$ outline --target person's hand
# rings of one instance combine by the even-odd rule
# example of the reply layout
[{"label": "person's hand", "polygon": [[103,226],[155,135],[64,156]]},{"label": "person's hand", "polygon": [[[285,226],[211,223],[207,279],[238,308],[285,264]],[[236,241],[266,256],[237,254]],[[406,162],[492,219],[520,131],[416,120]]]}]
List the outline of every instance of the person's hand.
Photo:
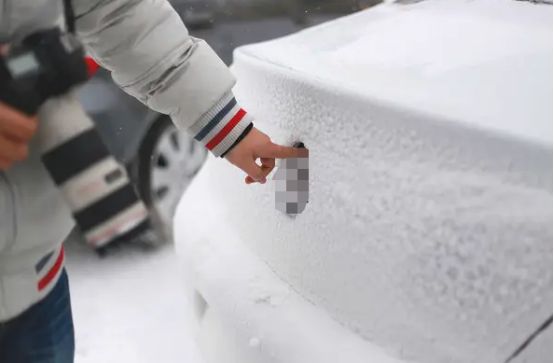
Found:
[{"label": "person's hand", "polygon": [[30,117],[0,102],[0,171],[4,171],[11,167],[16,162],[26,159],[28,155],[28,146],[29,142],[35,133],[37,129],[38,122],[36,117]]},{"label": "person's hand", "polygon": [[[244,181],[248,184],[257,182],[265,184],[267,175],[275,168],[275,158],[287,158],[303,156],[306,150],[278,145],[273,143],[268,136],[257,129],[253,128],[244,139],[239,142],[225,157],[230,162],[244,171],[247,175]],[[259,157],[261,165],[255,163]]]}]

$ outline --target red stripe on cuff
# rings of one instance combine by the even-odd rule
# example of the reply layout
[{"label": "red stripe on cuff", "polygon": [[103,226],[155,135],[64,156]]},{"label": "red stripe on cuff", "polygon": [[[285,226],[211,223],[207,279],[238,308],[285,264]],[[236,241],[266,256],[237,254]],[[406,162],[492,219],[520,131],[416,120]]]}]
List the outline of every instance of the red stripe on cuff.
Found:
[{"label": "red stripe on cuff", "polygon": [[64,251],[63,247],[62,247],[58,256],[54,264],[50,270],[48,272],[38,283],[38,290],[40,291],[42,290],[52,281],[59,271],[63,263],[64,257]]},{"label": "red stripe on cuff", "polygon": [[246,111],[241,108],[237,113],[211,140],[206,144],[206,148],[211,150],[217,146],[231,131],[244,117],[246,115]]}]

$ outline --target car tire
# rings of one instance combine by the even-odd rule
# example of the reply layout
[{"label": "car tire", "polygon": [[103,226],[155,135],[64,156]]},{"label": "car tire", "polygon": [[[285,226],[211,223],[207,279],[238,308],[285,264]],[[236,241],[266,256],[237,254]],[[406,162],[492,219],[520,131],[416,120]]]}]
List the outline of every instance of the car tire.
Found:
[{"label": "car tire", "polygon": [[207,153],[203,146],[198,143],[182,131],[178,130],[167,116],[162,116],[153,124],[143,140],[139,152],[137,175],[137,181],[139,193],[151,212],[151,218],[154,230],[159,240],[166,241],[172,241],[172,219],[178,202],[182,194],[202,165],[205,160]]}]

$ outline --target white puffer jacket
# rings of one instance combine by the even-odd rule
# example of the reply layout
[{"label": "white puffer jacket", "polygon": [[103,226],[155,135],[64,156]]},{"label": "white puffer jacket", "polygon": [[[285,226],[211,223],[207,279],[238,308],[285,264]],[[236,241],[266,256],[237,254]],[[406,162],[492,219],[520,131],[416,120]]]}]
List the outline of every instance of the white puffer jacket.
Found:
[{"label": "white puffer jacket", "polygon": [[[77,32],[90,54],[104,67],[112,71],[113,80],[124,90],[155,110],[170,115],[177,126],[188,131],[217,156],[224,153],[247,127],[251,120],[237,104],[231,92],[235,80],[225,65],[205,42],[191,37],[179,17],[166,0],[73,0]],[[5,321],[18,315],[47,294],[56,282],[63,266],[64,255],[61,245],[73,225],[68,209],[40,161],[36,139],[31,145],[29,159],[0,174],[0,321]],[[62,0],[0,0],[0,44],[18,41],[34,31],[64,25]],[[46,113],[58,111],[64,99],[48,101],[39,113],[39,121]]]}]

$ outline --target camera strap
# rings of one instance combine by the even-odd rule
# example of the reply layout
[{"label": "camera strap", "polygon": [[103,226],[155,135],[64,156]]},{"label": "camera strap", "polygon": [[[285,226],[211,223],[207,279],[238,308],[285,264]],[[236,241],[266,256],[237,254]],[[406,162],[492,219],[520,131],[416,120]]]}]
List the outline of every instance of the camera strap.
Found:
[{"label": "camera strap", "polygon": [[72,5],[71,0],[63,0],[64,12],[65,19],[67,31],[70,33],[75,34],[75,16]]}]

